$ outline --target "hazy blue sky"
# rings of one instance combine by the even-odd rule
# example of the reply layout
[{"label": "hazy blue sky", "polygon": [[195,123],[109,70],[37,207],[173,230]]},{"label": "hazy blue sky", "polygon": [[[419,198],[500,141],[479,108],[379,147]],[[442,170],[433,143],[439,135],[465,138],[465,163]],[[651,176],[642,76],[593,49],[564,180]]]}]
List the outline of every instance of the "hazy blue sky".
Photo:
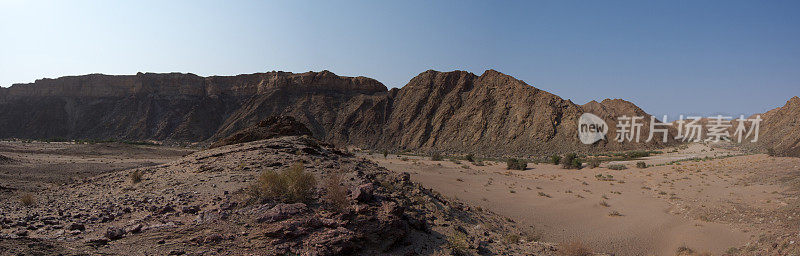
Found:
[{"label": "hazy blue sky", "polygon": [[131,74],[138,72],[189,72],[201,75],[228,75],[278,70],[297,72],[329,70],[341,75],[373,77],[390,87],[401,87],[417,74],[428,69],[447,71],[458,69],[480,74],[487,69],[496,69],[580,104],[596,99],[627,98],[654,115],[686,113],[722,113],[733,114],[761,112],[782,105],[792,96],[800,94],[800,1],[482,1],[468,2],[446,1],[357,1],[351,2],[323,1],[46,1],[0,0],[0,86],[33,81],[39,78],[92,73]]}]

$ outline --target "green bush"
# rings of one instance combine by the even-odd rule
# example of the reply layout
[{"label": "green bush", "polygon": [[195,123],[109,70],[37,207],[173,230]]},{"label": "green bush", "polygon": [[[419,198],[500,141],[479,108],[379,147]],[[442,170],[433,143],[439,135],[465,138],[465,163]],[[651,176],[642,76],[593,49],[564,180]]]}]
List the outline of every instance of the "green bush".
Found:
[{"label": "green bush", "polygon": [[252,187],[251,192],[255,200],[262,202],[268,200],[280,201],[288,203],[307,202],[312,198],[316,185],[316,180],[313,174],[304,171],[303,163],[297,163],[279,173],[272,170],[267,170],[263,171]]},{"label": "green bush", "polygon": [[558,165],[560,163],[561,159],[561,157],[557,155],[551,155],[549,159],[551,164]]},{"label": "green bush", "polygon": [[387,158],[388,154],[388,151],[387,150],[383,150],[382,154],[383,152],[383,157],[386,158]]},{"label": "green bush", "polygon": [[520,159],[511,158],[506,161],[508,171],[509,170],[525,170],[527,167],[527,161]]},{"label": "green bush", "polygon": [[567,153],[561,160],[561,164],[563,168],[568,169],[579,169],[582,167],[582,163],[575,153]]},{"label": "green bush", "polygon": [[431,155],[431,160],[434,161],[441,161],[443,158],[441,154],[437,152],[436,152]]},{"label": "green bush", "polygon": [[649,166],[645,163],[646,162],[640,161],[636,163],[636,167],[642,169],[646,168]]}]

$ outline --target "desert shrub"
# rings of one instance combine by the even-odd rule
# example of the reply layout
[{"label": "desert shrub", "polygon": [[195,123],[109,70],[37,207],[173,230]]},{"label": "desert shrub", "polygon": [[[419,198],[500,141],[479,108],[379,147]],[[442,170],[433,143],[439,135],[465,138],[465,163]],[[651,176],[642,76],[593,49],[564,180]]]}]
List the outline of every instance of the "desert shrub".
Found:
[{"label": "desert shrub", "polygon": [[327,179],[325,184],[325,188],[326,193],[324,196],[325,198],[332,208],[340,212],[344,210],[349,206],[349,202],[347,196],[347,189],[342,183],[342,179],[340,173],[332,173]]},{"label": "desert shrub", "polygon": [[583,164],[582,160],[578,158],[574,158],[572,161],[572,162],[571,166],[576,169],[581,169]]},{"label": "desert shrub", "polygon": [[550,155],[549,161],[551,164],[558,165],[560,163],[561,159],[561,157],[557,155],[552,155],[551,157]]},{"label": "desert shrub", "polygon": [[303,163],[297,163],[279,173],[272,170],[267,170],[263,171],[252,188],[252,194],[256,200],[260,201],[271,200],[280,201],[289,203],[302,202],[306,202],[311,199],[316,185],[316,181],[313,174],[304,171]]},{"label": "desert shrub", "polygon": [[727,251],[726,249],[726,254],[730,255],[734,255],[739,254],[741,250],[738,248],[734,247],[730,247]]},{"label": "desert shrub", "polygon": [[521,159],[511,158],[506,161],[508,171],[509,170],[525,170],[527,167],[527,163],[526,161]]},{"label": "desert shrub", "polygon": [[388,154],[388,151],[387,150],[383,150],[382,154],[383,152],[383,157],[386,158],[387,158]]},{"label": "desert shrub", "polygon": [[469,161],[470,162],[475,162],[474,155],[472,154],[468,154],[465,156],[465,160]]},{"label": "desert shrub", "polygon": [[574,242],[572,243],[568,243],[562,244],[560,250],[558,250],[562,253],[559,255],[570,256],[588,256],[593,255],[593,253],[581,243]]},{"label": "desert shrub", "polygon": [[451,236],[447,236],[447,246],[451,251],[452,255],[469,255],[469,243],[466,236],[462,233],[456,232]]},{"label": "desert shrub", "polygon": [[297,202],[303,202],[308,201],[312,197],[314,190],[316,186],[316,180],[312,173],[305,172],[302,163],[297,163],[284,172],[286,174],[289,186],[289,193],[288,197],[290,201]]},{"label": "desert shrub", "polygon": [[575,153],[570,153],[563,156],[565,157],[561,159],[561,164],[563,168],[568,169],[580,169],[582,165],[581,161],[580,160]]},{"label": "desert shrub", "polygon": [[144,174],[141,170],[136,170],[131,173],[130,172],[130,176],[131,182],[135,184],[141,182]]},{"label": "desert shrub", "polygon": [[636,163],[636,167],[642,169],[646,168],[649,166],[645,163],[646,162],[640,161]]},{"label": "desert shrub", "polygon": [[676,252],[676,255],[689,255],[694,254],[694,250],[690,248],[685,245],[683,245],[678,248]]},{"label": "desert shrub", "polygon": [[600,166],[601,162],[601,160],[597,158],[592,158],[588,160],[587,159],[587,164],[589,168],[596,168]]},{"label": "desert shrub", "polygon": [[610,165],[606,168],[613,170],[624,170],[628,168],[625,165],[621,164],[613,164],[615,165]]},{"label": "desert shrub", "polygon": [[35,199],[32,194],[24,194],[19,199],[22,206],[29,207],[35,205]]},{"label": "desert shrub", "polygon": [[541,240],[541,235],[537,234],[533,232],[525,232],[524,235],[527,242],[537,242]]},{"label": "desert shrub", "polygon": [[629,159],[634,159],[639,158],[651,156],[650,155],[651,152],[647,151],[630,151],[625,154],[625,157]]},{"label": "desert shrub", "polygon": [[770,147],[771,148],[767,148],[767,155],[770,156],[776,156],[776,152],[775,152],[774,148]]},{"label": "desert shrub", "polygon": [[507,244],[516,244],[520,242],[521,236],[517,234],[508,234],[503,237],[503,242]]},{"label": "desert shrub", "polygon": [[433,152],[435,153],[431,154],[431,160],[434,161],[441,161],[443,158],[441,154],[437,152]]}]

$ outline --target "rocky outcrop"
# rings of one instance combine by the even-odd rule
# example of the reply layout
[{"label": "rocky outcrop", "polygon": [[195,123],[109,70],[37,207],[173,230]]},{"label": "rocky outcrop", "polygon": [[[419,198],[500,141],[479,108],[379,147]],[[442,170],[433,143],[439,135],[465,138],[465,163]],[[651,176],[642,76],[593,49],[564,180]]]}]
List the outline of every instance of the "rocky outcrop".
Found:
[{"label": "rocky outcrop", "polygon": [[295,136],[312,135],[310,131],[301,123],[297,122],[292,116],[273,116],[262,121],[253,127],[247,128],[219,141],[213,143],[210,147],[214,148],[227,145],[267,139],[283,136]]},{"label": "rocky outcrop", "polygon": [[623,100],[605,100],[601,103],[594,102],[582,106],[531,86],[522,81],[493,70],[489,70],[480,76],[464,71],[445,72],[427,71],[414,78],[393,97],[391,114],[383,130],[383,136],[375,146],[404,149],[487,154],[492,155],[514,155],[560,153],[575,151],[621,150],[657,147],[674,142],[671,138],[667,143],[645,143],[649,129],[643,129],[641,143],[619,143],[613,140],[616,133],[611,129],[607,140],[593,145],[584,145],[577,139],[578,119],[585,111],[595,113],[603,117],[611,127],[616,123],[616,117],[623,114],[645,116],[644,127],[649,125],[649,115],[631,103]]},{"label": "rocky outcrop", "polygon": [[646,115],[644,132],[649,124],[649,115],[631,103],[621,100],[606,100],[581,106],[494,70],[489,70],[480,76],[464,71],[440,72],[429,70],[415,77],[404,88],[388,90],[378,81],[363,77],[342,77],[327,71],[302,73],[272,72],[233,76],[202,77],[191,74],[140,74],[129,76],[91,75],[39,80],[32,84],[20,84],[0,89],[0,137],[39,138],[63,138],[186,141],[218,141],[272,116],[290,116],[307,126],[313,136],[334,144],[391,150],[438,151],[457,153],[477,153],[483,155],[534,155],[580,151],[622,150],[661,147],[663,143],[618,143],[613,140],[615,132],[610,128],[609,140],[583,146],[577,138],[577,119],[584,112],[595,112],[612,125],[619,114],[625,113]]}]

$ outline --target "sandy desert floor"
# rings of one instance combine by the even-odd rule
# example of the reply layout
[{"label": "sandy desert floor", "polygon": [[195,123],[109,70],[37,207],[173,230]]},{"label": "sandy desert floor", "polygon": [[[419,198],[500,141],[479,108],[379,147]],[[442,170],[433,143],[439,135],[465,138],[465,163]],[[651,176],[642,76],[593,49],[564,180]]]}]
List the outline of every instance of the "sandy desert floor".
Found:
[{"label": "sandy desert floor", "polygon": [[[796,243],[800,240],[799,228],[798,193],[800,186],[800,158],[769,157],[765,155],[740,155],[734,150],[715,148],[700,144],[694,144],[675,152],[661,154],[633,161],[603,163],[600,167],[569,170],[550,164],[529,164],[526,171],[507,171],[505,163],[485,161],[483,167],[463,160],[431,161],[429,157],[395,155],[363,154],[368,158],[393,171],[412,173],[412,179],[447,196],[454,197],[511,218],[520,225],[529,226],[537,231],[544,242],[580,243],[596,251],[613,253],[619,255],[675,255],[681,252],[710,253],[714,255],[736,254],[759,255],[785,255],[798,252]],[[611,170],[606,167],[610,164],[625,164],[628,170]],[[653,166],[643,169],[634,167],[637,161],[644,161]],[[709,159],[697,161],[686,160],[696,157]]]}]

